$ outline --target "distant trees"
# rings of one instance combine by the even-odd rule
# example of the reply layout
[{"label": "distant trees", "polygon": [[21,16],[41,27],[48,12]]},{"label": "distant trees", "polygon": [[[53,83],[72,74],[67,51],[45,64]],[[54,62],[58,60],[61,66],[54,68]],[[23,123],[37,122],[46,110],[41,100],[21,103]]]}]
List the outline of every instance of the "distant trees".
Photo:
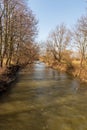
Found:
[{"label": "distant trees", "polygon": [[64,57],[66,49],[68,46],[71,39],[71,34],[69,30],[68,30],[64,24],[60,24],[62,25],[59,25],[50,33],[48,38],[47,41],[47,53],[50,52],[50,53],[53,57],[53,58],[59,62],[61,62],[61,61]]},{"label": "distant trees", "polygon": [[4,59],[7,66],[11,64],[12,60],[13,61],[18,64],[19,62],[23,63],[26,62],[30,62],[30,60],[33,60],[37,52],[37,48],[35,44],[34,45],[36,34],[37,36],[37,23],[38,23],[33,14],[32,12],[33,11],[28,8],[23,0],[0,0],[0,66],[3,67],[4,63]]}]

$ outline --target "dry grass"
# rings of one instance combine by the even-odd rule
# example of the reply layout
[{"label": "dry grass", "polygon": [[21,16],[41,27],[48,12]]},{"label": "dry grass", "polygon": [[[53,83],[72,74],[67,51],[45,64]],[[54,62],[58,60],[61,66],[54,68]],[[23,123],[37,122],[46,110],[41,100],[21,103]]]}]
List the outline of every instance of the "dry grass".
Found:
[{"label": "dry grass", "polygon": [[77,60],[72,60],[72,65],[75,66],[79,66],[80,64],[80,59],[79,61]]}]

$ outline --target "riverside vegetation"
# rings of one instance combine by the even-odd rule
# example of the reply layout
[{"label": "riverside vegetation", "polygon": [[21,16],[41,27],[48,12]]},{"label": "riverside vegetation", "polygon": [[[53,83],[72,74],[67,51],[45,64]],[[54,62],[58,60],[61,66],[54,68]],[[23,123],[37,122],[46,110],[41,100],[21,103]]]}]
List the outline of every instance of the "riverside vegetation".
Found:
[{"label": "riverside vegetation", "polygon": [[35,38],[36,38],[38,32],[37,27],[38,22],[35,17],[35,16],[32,11],[27,5],[26,1],[22,0],[4,0],[0,1],[0,91],[1,91],[5,88],[2,86],[5,86],[11,82],[15,79],[15,75],[21,66],[24,66],[28,64],[32,64],[35,59],[37,59],[38,55],[38,51],[39,47],[38,46],[35,42]]},{"label": "riverside vegetation", "polygon": [[57,26],[54,30],[50,32],[48,37],[45,43],[46,47],[45,46],[44,56],[43,54],[40,58],[40,60],[45,62],[48,66],[52,67],[61,71],[68,72],[68,73],[73,75],[74,77],[78,77],[81,81],[86,82],[87,82],[87,23],[87,16],[82,16],[77,22],[76,27],[75,25],[74,31],[72,31],[65,26],[65,24],[63,24],[57,25]]},{"label": "riverside vegetation", "polygon": [[72,65],[70,62],[69,64],[65,63],[64,62],[64,61],[60,63],[56,62],[58,61],[54,61],[50,60],[52,61],[48,61],[47,62],[46,57],[40,57],[40,61],[45,62],[46,65],[52,68],[62,72],[65,72],[71,75],[75,78],[76,78],[82,82],[85,82],[86,84],[87,80],[87,68],[86,67],[84,68],[80,68],[79,61],[75,60],[72,61]]}]

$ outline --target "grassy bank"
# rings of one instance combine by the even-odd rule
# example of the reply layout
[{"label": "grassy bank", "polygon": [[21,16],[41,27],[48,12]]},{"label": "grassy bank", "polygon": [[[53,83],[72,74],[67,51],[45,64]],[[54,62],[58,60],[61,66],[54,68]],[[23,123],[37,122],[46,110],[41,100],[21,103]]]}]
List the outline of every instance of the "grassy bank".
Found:
[{"label": "grassy bank", "polygon": [[66,63],[62,61],[61,63],[55,62],[56,61],[51,61],[47,62],[47,61],[41,58],[40,61],[45,62],[46,65],[52,68],[62,72],[65,72],[80,80],[82,82],[87,82],[87,66],[85,65],[84,64],[82,68],[81,69],[79,62],[80,61],[74,61],[73,59],[72,63],[70,62],[71,63]]}]

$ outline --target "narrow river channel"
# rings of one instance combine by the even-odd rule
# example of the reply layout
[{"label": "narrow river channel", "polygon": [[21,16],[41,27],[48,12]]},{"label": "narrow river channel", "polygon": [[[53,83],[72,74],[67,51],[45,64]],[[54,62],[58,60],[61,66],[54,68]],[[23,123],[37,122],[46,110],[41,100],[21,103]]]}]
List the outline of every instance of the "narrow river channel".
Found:
[{"label": "narrow river channel", "polygon": [[78,81],[74,79],[70,76],[64,73],[57,72],[57,71],[50,68],[46,67],[44,63],[36,62],[33,67],[31,73],[29,70],[30,68],[21,71],[19,74],[17,83],[12,86],[9,90],[2,95],[0,97],[0,130],[87,130],[87,84],[82,84]]}]

